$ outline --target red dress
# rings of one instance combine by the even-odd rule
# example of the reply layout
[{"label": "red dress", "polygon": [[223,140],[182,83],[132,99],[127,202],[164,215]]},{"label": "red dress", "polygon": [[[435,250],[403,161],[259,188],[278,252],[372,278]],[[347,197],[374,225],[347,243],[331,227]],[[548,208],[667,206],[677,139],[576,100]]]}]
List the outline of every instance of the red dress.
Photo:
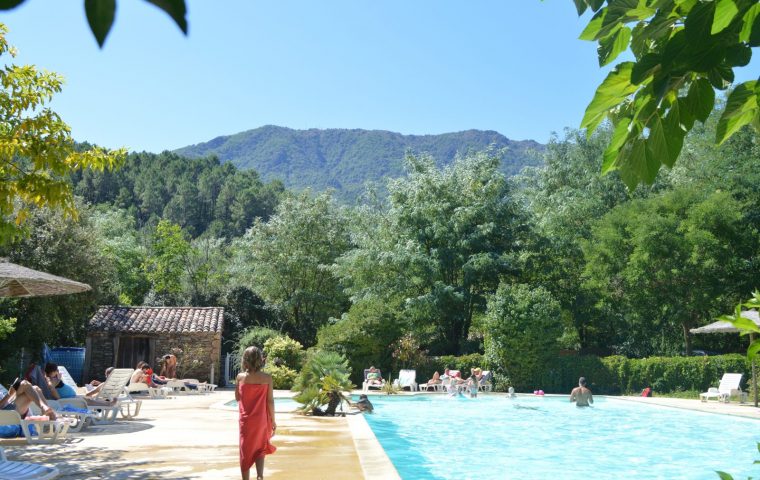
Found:
[{"label": "red dress", "polygon": [[242,470],[249,470],[257,458],[274,453],[277,448],[269,443],[272,433],[272,428],[267,402],[269,384],[248,384],[240,382],[238,386],[240,399],[238,403],[239,409],[240,444],[240,465]]}]

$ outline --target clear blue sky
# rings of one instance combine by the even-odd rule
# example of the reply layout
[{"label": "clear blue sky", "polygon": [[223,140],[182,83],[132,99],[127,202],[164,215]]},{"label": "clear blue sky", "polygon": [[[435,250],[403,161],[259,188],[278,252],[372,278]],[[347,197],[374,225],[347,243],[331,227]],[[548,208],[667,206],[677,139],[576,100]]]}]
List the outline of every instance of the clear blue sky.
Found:
[{"label": "clear blue sky", "polygon": [[585,107],[606,71],[598,69],[595,44],[576,40],[589,18],[578,19],[572,0],[483,0],[476,2],[417,0],[329,0],[226,1],[188,0],[189,35],[185,37],[166,14],[143,0],[119,0],[116,20],[103,49],[98,48],[86,22],[82,0],[28,0],[20,8],[0,14],[0,20],[10,28],[9,40],[20,52],[14,63],[30,63],[64,75],[67,84],[52,106],[72,128],[74,138],[106,146],[153,151],[172,149],[269,124],[298,128],[356,128],[389,130],[409,134],[430,134],[475,129],[496,130],[510,138],[546,142],[551,133],[579,125]]}]

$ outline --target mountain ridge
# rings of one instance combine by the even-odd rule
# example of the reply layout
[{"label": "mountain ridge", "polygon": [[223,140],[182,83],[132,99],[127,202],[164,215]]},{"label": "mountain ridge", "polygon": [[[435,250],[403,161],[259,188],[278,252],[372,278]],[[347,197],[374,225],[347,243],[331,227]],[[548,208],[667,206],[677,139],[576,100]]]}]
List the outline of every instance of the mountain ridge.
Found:
[{"label": "mountain ridge", "polygon": [[334,188],[339,198],[350,200],[360,195],[366,182],[382,182],[383,178],[403,176],[403,162],[407,152],[432,155],[438,165],[450,164],[457,154],[494,148],[503,150],[502,171],[509,176],[518,173],[524,166],[540,164],[539,156],[531,152],[544,150],[544,145],[532,140],[514,141],[493,130],[469,130],[439,134],[407,135],[386,130],[344,129],[313,129],[300,130],[272,125],[264,126],[230,135],[216,137],[208,141],[173,150],[178,154],[189,157],[216,156],[223,162],[232,162],[240,169],[256,169],[265,181],[280,178],[287,188],[301,189],[309,187],[315,190]]}]

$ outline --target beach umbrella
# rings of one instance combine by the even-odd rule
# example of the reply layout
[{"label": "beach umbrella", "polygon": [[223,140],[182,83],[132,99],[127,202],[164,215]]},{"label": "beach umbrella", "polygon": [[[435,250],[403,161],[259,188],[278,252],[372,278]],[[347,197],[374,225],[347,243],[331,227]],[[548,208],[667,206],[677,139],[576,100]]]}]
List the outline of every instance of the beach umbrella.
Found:
[{"label": "beach umbrella", "polygon": [[13,263],[7,262],[4,258],[0,262],[0,297],[34,297],[78,293],[91,290],[91,287],[87,284],[24,267]]},{"label": "beach umbrella", "polygon": [[[738,333],[741,331],[731,323],[726,321],[717,321],[698,328],[690,329],[691,333],[699,334],[722,333]],[[752,321],[757,325],[760,326],[760,314],[755,310],[747,310],[741,312],[741,316]],[[752,381],[754,396],[754,404],[756,408],[758,405],[758,394],[755,362],[753,360],[751,365],[752,369]],[[754,334],[750,332],[750,342],[754,341]]]}]

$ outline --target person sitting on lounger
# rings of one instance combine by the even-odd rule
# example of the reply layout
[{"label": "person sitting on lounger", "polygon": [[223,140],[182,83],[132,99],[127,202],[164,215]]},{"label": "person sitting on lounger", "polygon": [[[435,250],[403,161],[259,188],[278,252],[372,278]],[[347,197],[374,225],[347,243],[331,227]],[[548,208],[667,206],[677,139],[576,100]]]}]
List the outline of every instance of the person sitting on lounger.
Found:
[{"label": "person sitting on lounger", "polygon": [[[114,398],[108,400],[104,400],[97,398],[100,392],[105,384],[105,382],[100,382],[98,386],[95,387],[91,390],[85,394],[84,398],[88,406],[111,406],[115,404],[118,399]],[[114,367],[108,367],[105,372],[106,380],[110,375],[114,369]]]},{"label": "person sitting on lounger", "polygon": [[573,389],[570,396],[570,402],[576,402],[576,406],[583,407],[590,406],[590,404],[593,404],[593,399],[591,391],[586,386],[586,381],[585,377],[579,377],[579,386]]},{"label": "person sitting on lounger", "polygon": [[56,420],[56,415],[54,411],[45,401],[40,389],[36,387],[26,380],[16,379],[6,395],[0,401],[0,409],[5,410],[16,410],[22,419],[29,415],[30,412],[29,407],[32,403],[36,404],[41,410],[45,414],[52,420]]},{"label": "person sitting on lounger", "polygon": [[72,387],[64,382],[58,368],[57,364],[50,362],[45,365],[44,371],[46,379],[52,399],[57,400],[64,398],[73,398],[77,396],[76,390]]},{"label": "person sitting on lounger", "polygon": [[436,371],[435,371],[431,379],[426,382],[428,386],[429,385],[439,384],[442,382],[440,374]]},{"label": "person sitting on lounger", "polygon": [[383,382],[380,372],[373,366],[370,366],[369,370],[367,374],[367,381],[368,385],[381,385]]},{"label": "person sitting on lounger", "polygon": [[146,361],[140,361],[137,365],[135,370],[132,375],[130,379],[130,384],[143,383],[148,384],[148,378],[145,367],[149,367]]}]

